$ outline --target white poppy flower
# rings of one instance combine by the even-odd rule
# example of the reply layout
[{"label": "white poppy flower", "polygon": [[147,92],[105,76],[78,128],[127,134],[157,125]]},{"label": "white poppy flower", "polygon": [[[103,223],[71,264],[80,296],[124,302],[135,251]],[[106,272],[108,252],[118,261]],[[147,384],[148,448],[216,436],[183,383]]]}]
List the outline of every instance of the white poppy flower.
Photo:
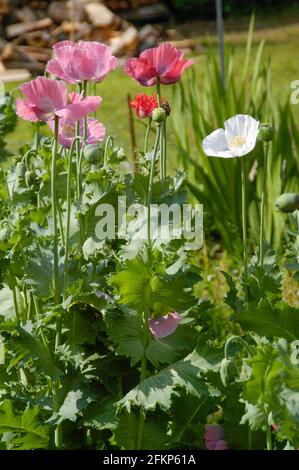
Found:
[{"label": "white poppy flower", "polygon": [[225,121],[224,125],[224,129],[218,129],[213,132],[204,139],[202,145],[203,149],[207,156],[227,158],[241,157],[252,151],[255,146],[259,130],[259,122],[250,116],[239,114]]}]

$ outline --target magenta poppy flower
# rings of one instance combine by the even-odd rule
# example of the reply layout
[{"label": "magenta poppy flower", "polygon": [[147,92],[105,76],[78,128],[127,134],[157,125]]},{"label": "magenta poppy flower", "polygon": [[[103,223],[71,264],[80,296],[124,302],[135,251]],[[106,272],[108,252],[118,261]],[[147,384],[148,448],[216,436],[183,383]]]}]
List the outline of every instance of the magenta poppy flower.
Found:
[{"label": "magenta poppy flower", "polygon": [[204,437],[205,441],[206,448],[209,450],[228,450],[228,445],[226,441],[225,442],[225,437],[224,430],[222,425],[207,425],[206,428]]},{"label": "magenta poppy flower", "polygon": [[128,59],[125,65],[125,72],[137,81],[140,85],[147,86],[152,86],[156,84],[158,77],[161,83],[167,85],[176,83],[179,80],[185,69],[193,64],[192,60],[183,60],[184,53],[168,43],[164,43],[156,47],[143,51],[138,58],[134,58]]},{"label": "magenta poppy flower", "polygon": [[[86,144],[95,144],[104,139],[106,132],[105,126],[96,119],[92,118],[87,118],[87,125]],[[70,148],[72,144],[72,142],[76,135],[76,123],[65,120],[59,120],[59,143],[65,147]],[[80,136],[83,137],[84,120],[80,120]],[[54,124],[53,120],[48,122],[49,127],[54,131]]]},{"label": "magenta poppy flower", "polygon": [[51,80],[44,77],[39,77],[21,85],[20,88],[26,99],[17,99],[16,103],[17,109],[17,115],[25,120],[34,122],[41,121],[48,121],[54,119],[55,115],[61,118],[72,122],[79,120],[91,112],[94,112],[99,106],[101,101],[100,97],[94,96],[83,98],[78,94],[74,93],[68,94],[66,84],[62,81]]},{"label": "magenta poppy flower", "polygon": [[168,336],[172,334],[176,329],[181,319],[181,317],[177,312],[173,312],[163,316],[156,318],[150,318],[148,321],[148,326],[151,332],[155,338],[160,339]]},{"label": "magenta poppy flower", "polygon": [[80,41],[77,43],[67,40],[58,43],[53,46],[54,56],[48,63],[46,67],[48,72],[53,74],[62,79],[70,83],[81,82],[87,80],[95,82],[99,82],[103,80],[111,70],[117,68],[117,59],[112,55],[109,47],[104,44],[97,42]]}]

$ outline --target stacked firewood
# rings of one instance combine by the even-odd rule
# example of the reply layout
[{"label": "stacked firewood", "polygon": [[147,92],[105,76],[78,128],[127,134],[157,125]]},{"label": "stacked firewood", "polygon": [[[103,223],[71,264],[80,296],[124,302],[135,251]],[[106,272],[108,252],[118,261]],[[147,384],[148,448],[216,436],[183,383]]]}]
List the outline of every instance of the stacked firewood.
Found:
[{"label": "stacked firewood", "polygon": [[161,37],[161,28],[152,26],[151,22],[160,21],[169,17],[169,12],[164,3],[157,0],[63,0],[59,1],[39,0],[20,1],[16,0],[0,0],[0,79],[13,80],[22,80],[33,74],[38,74],[43,72],[46,62],[50,59],[52,51],[51,46],[61,40],[91,40],[104,42],[111,46],[114,56],[126,56],[133,55],[142,50],[156,45]]}]

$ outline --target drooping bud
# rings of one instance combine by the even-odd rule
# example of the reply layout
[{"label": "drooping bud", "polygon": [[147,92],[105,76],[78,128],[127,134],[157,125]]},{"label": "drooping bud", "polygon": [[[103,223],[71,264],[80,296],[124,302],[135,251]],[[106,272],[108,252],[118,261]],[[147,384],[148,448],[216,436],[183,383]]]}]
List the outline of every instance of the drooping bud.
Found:
[{"label": "drooping bud", "polygon": [[276,199],[275,204],[276,209],[282,212],[288,213],[290,212],[294,212],[295,210],[299,210],[299,194],[295,193],[285,193],[283,194],[282,194]]},{"label": "drooping bud", "polygon": [[220,368],[220,377],[223,384],[226,387],[232,383],[236,378],[239,374],[238,369],[236,362],[233,359],[225,358],[221,361]]},{"label": "drooping bud", "polygon": [[101,149],[98,145],[88,144],[90,145],[86,145],[84,149],[84,155],[88,162],[89,161],[91,163],[98,163],[100,160],[101,153]]},{"label": "drooping bud", "polygon": [[161,107],[163,108],[165,112],[167,117],[169,116],[171,112],[171,108],[169,102],[167,100],[163,99],[162,100]]},{"label": "drooping bud", "polygon": [[161,123],[165,121],[167,116],[165,110],[162,108],[155,108],[152,114],[152,119],[154,122]]},{"label": "drooping bud", "polygon": [[273,127],[268,123],[263,123],[261,124],[260,124],[258,137],[260,141],[268,143],[269,142],[273,140]]},{"label": "drooping bud", "polygon": [[34,183],[37,177],[36,172],[33,170],[28,170],[30,171],[26,171],[25,176],[25,182],[27,187],[30,188]]},{"label": "drooping bud", "polygon": [[21,161],[23,162],[17,162],[15,174],[17,179],[23,180],[25,176],[26,170],[27,169],[26,166],[25,162]]}]

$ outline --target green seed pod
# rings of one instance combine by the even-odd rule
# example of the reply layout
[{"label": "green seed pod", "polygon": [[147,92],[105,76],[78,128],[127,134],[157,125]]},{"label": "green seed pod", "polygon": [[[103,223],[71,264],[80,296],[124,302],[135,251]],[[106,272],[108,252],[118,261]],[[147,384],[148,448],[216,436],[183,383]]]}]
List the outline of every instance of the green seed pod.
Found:
[{"label": "green seed pod", "polygon": [[167,116],[165,110],[162,108],[156,108],[155,110],[154,108],[152,115],[152,119],[154,122],[161,123],[165,121]]},{"label": "green seed pod", "polygon": [[268,123],[264,123],[260,124],[258,137],[260,141],[268,143],[269,142],[273,140],[273,130],[272,126]]},{"label": "green seed pod", "polygon": [[286,193],[282,194],[276,199],[275,204],[276,209],[282,212],[288,213],[289,212],[293,212],[297,209],[298,211],[299,207],[299,194],[295,193]]},{"label": "green seed pod", "polygon": [[95,145],[89,144],[85,146],[84,151],[84,157],[91,163],[98,163],[100,159],[101,153],[101,148],[97,145]]},{"label": "green seed pod", "polygon": [[232,359],[225,358],[221,361],[220,368],[220,377],[223,384],[226,387],[232,383],[236,378],[239,374],[238,369],[236,362]]},{"label": "green seed pod", "polygon": [[18,179],[23,180],[25,176],[26,170],[26,166],[25,162],[18,162],[16,166],[16,173],[15,171],[16,178],[20,178]]},{"label": "green seed pod", "polygon": [[27,186],[29,188],[33,185],[36,180],[37,176],[35,171],[33,170],[29,170],[31,171],[26,171],[25,176],[26,187]]}]

